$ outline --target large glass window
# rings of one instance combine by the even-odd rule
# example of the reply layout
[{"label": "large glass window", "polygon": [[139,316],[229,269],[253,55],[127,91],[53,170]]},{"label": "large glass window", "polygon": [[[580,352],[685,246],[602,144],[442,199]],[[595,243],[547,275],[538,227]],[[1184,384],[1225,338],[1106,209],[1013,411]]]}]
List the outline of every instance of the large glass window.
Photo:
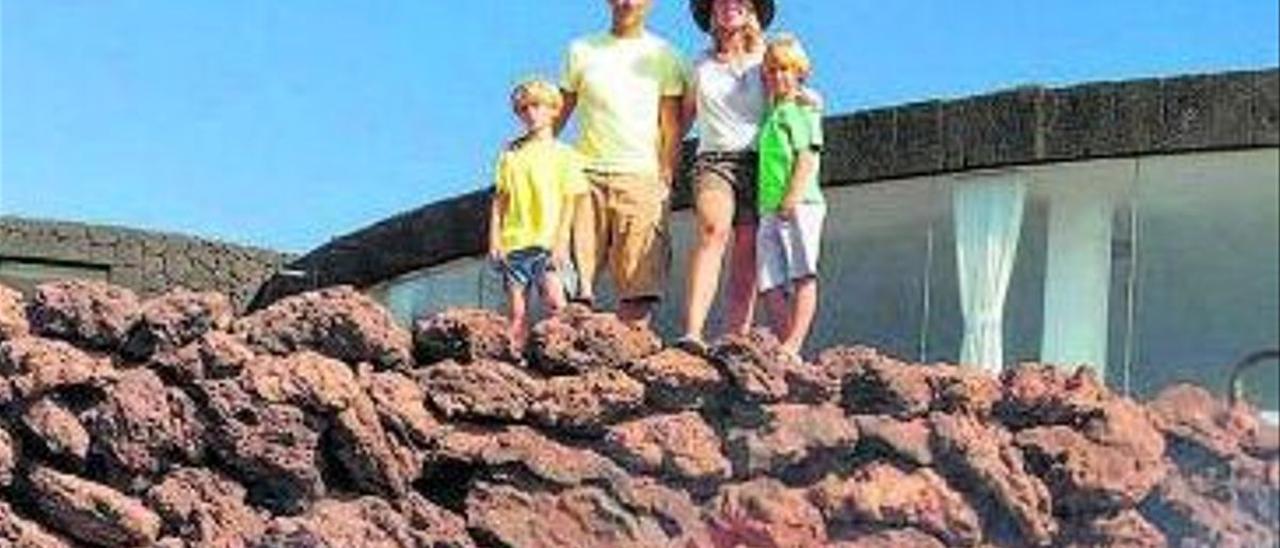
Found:
[{"label": "large glass window", "polygon": [[[1170,383],[1186,379],[1223,393],[1230,364],[1254,350],[1280,347],[1280,153],[1275,149],[1088,161],[906,179],[825,189],[829,204],[822,251],[820,305],[809,350],[837,344],[868,344],[910,360],[958,362],[965,333],[957,256],[957,190],[973,184],[1017,184],[1022,221],[1000,241],[997,251],[1017,240],[1003,310],[1000,336],[1005,367],[1028,360],[1097,367],[1114,388],[1147,397]],[[465,259],[409,275],[374,289],[402,321],[449,306],[480,306],[502,310],[502,281],[479,259]],[[694,235],[690,211],[673,215],[673,266],[667,295],[655,322],[664,336],[675,336],[680,325],[688,251]],[[1245,380],[1246,396],[1270,410],[1280,407],[1280,383],[1275,364],[1265,364]],[[1007,208],[1010,194],[991,194]],[[718,305],[709,325],[717,325]]]}]

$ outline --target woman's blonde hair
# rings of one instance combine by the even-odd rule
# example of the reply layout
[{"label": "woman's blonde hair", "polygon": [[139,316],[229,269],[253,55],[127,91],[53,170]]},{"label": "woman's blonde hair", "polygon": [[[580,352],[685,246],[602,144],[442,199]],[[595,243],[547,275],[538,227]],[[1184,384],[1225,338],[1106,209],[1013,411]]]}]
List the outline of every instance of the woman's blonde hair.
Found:
[{"label": "woman's blonde hair", "polygon": [[518,112],[524,105],[533,103],[546,105],[558,110],[563,106],[563,96],[558,87],[543,79],[534,77],[524,80],[515,87],[511,94],[511,104],[513,111]]},{"label": "woman's blonde hair", "polygon": [[[751,15],[746,26],[739,31],[743,33],[744,46],[746,51],[756,51],[764,47],[764,34],[759,19],[759,15],[756,11],[754,2],[748,1],[744,3]],[[725,44],[731,35],[729,29],[723,29],[717,26],[713,15],[711,21],[711,34],[713,38],[713,51],[719,52],[723,50]],[[715,0],[710,0],[713,4]]]},{"label": "woman's blonde hair", "polygon": [[789,33],[779,33],[771,38],[766,45],[764,60],[765,66],[780,66],[797,72],[803,78],[807,78],[811,73],[811,62],[800,41],[797,37]]}]

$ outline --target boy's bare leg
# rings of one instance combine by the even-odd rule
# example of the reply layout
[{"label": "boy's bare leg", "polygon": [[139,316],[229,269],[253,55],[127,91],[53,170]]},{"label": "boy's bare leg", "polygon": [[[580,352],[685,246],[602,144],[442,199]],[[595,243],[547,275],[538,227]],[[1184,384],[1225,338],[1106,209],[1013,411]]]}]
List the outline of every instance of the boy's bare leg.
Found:
[{"label": "boy's bare leg", "polygon": [[553,315],[558,313],[564,309],[566,305],[566,300],[564,288],[560,278],[556,272],[545,272],[542,278],[541,286],[543,301],[547,309],[547,313]]},{"label": "boy's bare leg", "polygon": [[754,314],[754,307],[757,295],[756,280],[757,275],[756,254],[756,239],[757,227],[754,223],[735,226],[734,231],[729,277],[727,281],[726,300],[726,315],[725,332],[733,334],[745,334],[750,329]]},{"label": "boy's bare leg", "polygon": [[785,340],[789,331],[789,325],[791,313],[788,303],[787,295],[784,286],[778,286],[762,293],[761,297],[764,303],[771,330],[780,341]]},{"label": "boy's bare leg", "polygon": [[784,348],[793,354],[798,356],[810,330],[813,319],[816,313],[818,292],[817,277],[811,276],[793,282],[792,306],[789,324],[789,330],[782,344]]},{"label": "boy's bare leg", "polygon": [[508,282],[507,287],[508,315],[510,322],[509,339],[517,351],[523,352],[524,346],[528,331],[527,302],[525,288],[518,284]]},{"label": "boy's bare leg", "polygon": [[729,238],[734,206],[732,190],[724,191],[713,189],[707,189],[698,193],[696,209],[697,217],[696,242],[690,253],[688,278],[686,287],[684,337],[701,341],[703,337],[706,319],[713,302],[718,284],[722,262]]}]

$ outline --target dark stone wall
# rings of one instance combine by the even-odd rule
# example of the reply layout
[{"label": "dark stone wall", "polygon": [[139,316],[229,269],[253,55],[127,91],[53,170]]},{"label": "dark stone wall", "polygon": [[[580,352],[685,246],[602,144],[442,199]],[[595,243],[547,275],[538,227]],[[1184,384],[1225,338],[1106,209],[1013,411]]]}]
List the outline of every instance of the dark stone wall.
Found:
[{"label": "dark stone wall", "polygon": [[0,216],[0,260],[68,266],[105,271],[108,281],[133,289],[143,296],[150,296],[178,286],[194,290],[218,291],[230,295],[237,307],[244,308],[263,282],[295,257],[277,252],[180,235],[116,227]]},{"label": "dark stone wall", "polygon": [[[1280,69],[1272,69],[1094,83],[1061,88],[1026,87],[952,100],[932,100],[827,117],[824,122],[827,148],[823,156],[822,185],[827,186],[863,184],[915,176],[1006,166],[1202,151],[1280,146]],[[414,270],[483,252],[490,191],[484,190],[426,205],[338,238],[298,259],[290,266],[308,272],[307,277],[276,277],[265,284],[253,307],[311,287],[341,283],[368,286]],[[678,183],[672,204],[678,209],[690,204],[687,172]],[[685,157],[691,156],[693,145],[686,142]]]}]

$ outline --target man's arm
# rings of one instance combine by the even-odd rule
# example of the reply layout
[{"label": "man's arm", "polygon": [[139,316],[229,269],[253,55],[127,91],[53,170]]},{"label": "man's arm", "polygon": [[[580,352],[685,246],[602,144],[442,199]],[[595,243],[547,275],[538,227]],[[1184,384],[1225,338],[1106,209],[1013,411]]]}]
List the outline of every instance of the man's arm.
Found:
[{"label": "man's arm", "polygon": [[780,212],[784,218],[794,218],[794,208],[803,198],[817,168],[819,156],[819,152],[812,149],[806,149],[798,152],[793,165],[791,175],[788,182],[788,187],[780,206]]},{"label": "man's arm", "polygon": [[683,102],[682,96],[670,96],[660,98],[659,113],[659,141],[658,145],[659,163],[659,172],[662,182],[670,187],[674,182],[674,175],[679,166],[681,137],[684,128],[681,114]]},{"label": "man's arm", "polygon": [[682,139],[686,135],[692,126],[697,114],[697,92],[692,81],[682,96],[680,119],[681,125],[678,138]]},{"label": "man's arm", "polygon": [[563,89],[561,89],[563,100],[562,107],[554,123],[554,133],[558,136],[563,130],[574,110],[577,102],[577,94]]}]

